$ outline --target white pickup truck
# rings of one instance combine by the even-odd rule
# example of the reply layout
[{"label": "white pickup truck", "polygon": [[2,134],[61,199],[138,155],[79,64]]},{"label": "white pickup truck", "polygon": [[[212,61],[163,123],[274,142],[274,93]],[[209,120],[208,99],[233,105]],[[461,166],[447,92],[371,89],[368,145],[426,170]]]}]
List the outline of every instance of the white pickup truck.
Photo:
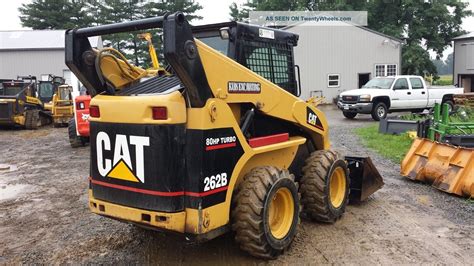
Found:
[{"label": "white pickup truck", "polygon": [[386,117],[387,113],[405,111],[419,112],[425,109],[433,107],[435,103],[448,103],[452,108],[453,104],[453,95],[463,93],[463,88],[459,88],[452,86],[427,87],[423,78],[419,76],[401,75],[396,76],[377,77],[369,81],[360,89],[345,91],[339,95],[337,105],[342,111],[345,117],[351,119],[355,118],[358,113],[367,114],[371,114],[373,119],[377,121]]}]

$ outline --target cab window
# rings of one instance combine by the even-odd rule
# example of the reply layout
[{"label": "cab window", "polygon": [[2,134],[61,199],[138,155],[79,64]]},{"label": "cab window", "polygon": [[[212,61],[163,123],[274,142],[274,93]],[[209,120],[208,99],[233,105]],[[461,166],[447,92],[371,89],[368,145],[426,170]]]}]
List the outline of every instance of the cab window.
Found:
[{"label": "cab window", "polygon": [[23,89],[23,87],[21,86],[6,86],[5,85],[3,94],[6,96],[14,96],[20,93]]},{"label": "cab window", "polygon": [[410,82],[412,87],[412,89],[423,89],[424,87],[422,82],[420,78],[410,78]]},{"label": "cab window", "polygon": [[220,52],[225,55],[229,54],[228,53],[228,48],[229,40],[227,39],[223,39],[219,36],[213,36],[209,37],[198,37],[199,40],[203,42],[207,45]]},{"label": "cab window", "polygon": [[397,80],[394,86],[394,89],[397,90],[407,90],[409,89],[407,79],[405,78],[401,78]]},{"label": "cab window", "polygon": [[40,85],[39,94],[40,98],[52,98],[53,94],[53,85],[49,83],[41,83]]},{"label": "cab window", "polygon": [[243,65],[260,75],[276,84],[289,92],[294,93],[296,88],[295,74],[294,69],[294,63],[292,57],[292,47],[287,44],[278,44],[256,41],[243,40],[242,42],[244,53]]}]

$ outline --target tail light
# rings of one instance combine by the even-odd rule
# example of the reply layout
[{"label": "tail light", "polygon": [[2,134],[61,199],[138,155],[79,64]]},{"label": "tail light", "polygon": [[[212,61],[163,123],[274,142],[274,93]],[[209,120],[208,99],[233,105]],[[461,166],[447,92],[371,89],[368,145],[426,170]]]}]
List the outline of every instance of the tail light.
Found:
[{"label": "tail light", "polygon": [[91,117],[95,117],[96,118],[100,117],[100,110],[98,106],[89,106],[89,112]]},{"label": "tail light", "polygon": [[165,107],[152,107],[152,116],[154,120],[166,120],[168,118],[167,113],[167,108]]},{"label": "tail light", "polygon": [[84,102],[78,102],[76,105],[76,109],[81,110],[85,109],[85,105]]}]

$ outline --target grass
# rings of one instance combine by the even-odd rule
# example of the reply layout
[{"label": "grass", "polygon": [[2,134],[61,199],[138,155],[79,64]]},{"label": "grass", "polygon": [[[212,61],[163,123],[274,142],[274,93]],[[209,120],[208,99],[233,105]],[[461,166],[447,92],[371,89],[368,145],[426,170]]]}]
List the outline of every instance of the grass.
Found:
[{"label": "grass", "polygon": [[[363,141],[364,145],[380,154],[384,157],[398,164],[402,161],[412,144],[413,140],[409,138],[407,134],[396,135],[384,134],[378,134],[378,122],[364,127],[354,129],[354,131]],[[450,121],[455,122],[474,123],[474,109],[463,106],[459,108],[457,112],[450,116]],[[423,116],[411,114],[407,114],[401,118],[405,120],[417,120],[429,118],[431,116]],[[463,133],[460,131],[454,131],[450,133]],[[468,133],[473,134],[474,132],[470,132]]]},{"label": "grass", "polygon": [[412,144],[413,140],[409,138],[407,134],[397,135],[382,134],[378,133],[378,124],[372,124],[372,125],[355,129],[355,133],[362,138],[363,143],[369,148],[375,151],[380,154],[384,157],[398,164],[402,161]]},{"label": "grass", "polygon": [[439,86],[452,85],[453,83],[452,75],[441,75],[439,79],[433,82],[433,85]]}]

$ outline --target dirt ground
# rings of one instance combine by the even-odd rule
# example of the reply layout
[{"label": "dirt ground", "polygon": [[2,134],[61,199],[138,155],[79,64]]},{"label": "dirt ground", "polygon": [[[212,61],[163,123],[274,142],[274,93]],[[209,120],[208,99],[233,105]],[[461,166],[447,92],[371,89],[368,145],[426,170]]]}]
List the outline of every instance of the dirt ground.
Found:
[{"label": "dirt ground", "polygon": [[[89,148],[71,149],[67,139],[67,130],[50,127],[34,131],[0,130],[0,164],[12,165],[10,170],[0,170],[0,264],[23,263],[91,263],[198,264],[259,264],[264,262],[253,258],[242,252],[234,242],[230,234],[200,245],[187,244],[180,237],[141,229],[134,226],[91,214],[87,208],[87,196],[89,160]],[[332,106],[322,108],[329,118],[332,144],[334,148],[348,155],[371,156],[384,178],[385,186],[365,203],[349,206],[345,215],[333,225],[321,224],[302,220],[297,237],[286,253],[269,264],[459,264],[474,264],[474,202],[443,193],[429,186],[407,180],[399,176],[399,166],[362,147],[358,138],[351,132],[352,128],[371,123],[370,116],[361,116],[353,121],[348,121]]]}]

